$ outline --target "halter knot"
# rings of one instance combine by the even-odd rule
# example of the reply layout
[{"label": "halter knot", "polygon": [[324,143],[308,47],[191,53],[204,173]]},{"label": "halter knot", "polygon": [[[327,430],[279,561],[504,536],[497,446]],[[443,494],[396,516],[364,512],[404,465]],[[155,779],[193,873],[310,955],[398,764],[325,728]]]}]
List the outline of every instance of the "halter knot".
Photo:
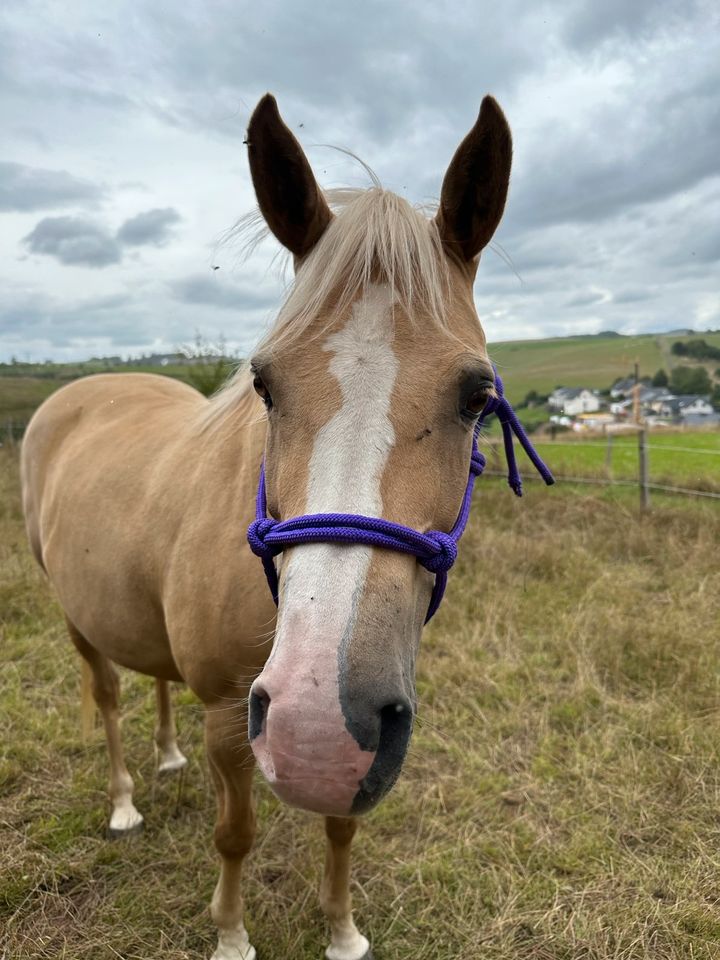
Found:
[{"label": "halter knot", "polygon": [[257,519],[250,524],[247,533],[247,538],[251,549],[254,554],[265,559],[269,559],[279,554],[283,548],[282,544],[278,545],[267,544],[265,537],[274,529],[278,522],[277,519],[266,517]]},{"label": "halter knot", "polygon": [[484,470],[486,465],[486,457],[474,446],[471,457],[469,469],[470,474],[476,477],[480,476]]},{"label": "halter knot", "polygon": [[439,531],[431,531],[425,535],[434,542],[438,549],[438,553],[426,558],[418,557],[420,564],[429,571],[436,574],[447,573],[456,561],[458,553],[457,543],[450,534]]}]

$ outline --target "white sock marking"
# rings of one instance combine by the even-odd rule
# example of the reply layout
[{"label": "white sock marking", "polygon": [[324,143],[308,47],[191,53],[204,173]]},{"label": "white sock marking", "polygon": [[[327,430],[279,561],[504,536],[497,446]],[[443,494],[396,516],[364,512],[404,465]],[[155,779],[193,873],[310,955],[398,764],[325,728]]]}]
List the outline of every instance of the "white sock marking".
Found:
[{"label": "white sock marking", "polygon": [[115,802],[111,817],[109,826],[111,831],[128,831],[138,826],[143,821],[143,817],[135,807],[130,797],[122,797]]},{"label": "white sock marking", "polygon": [[368,940],[359,933],[351,918],[348,923],[332,925],[331,942],[325,953],[327,960],[361,960],[368,952],[370,945]]},{"label": "white sock marking", "polygon": [[250,944],[247,932],[242,924],[239,928],[232,930],[219,930],[218,945],[210,960],[256,960],[256,952],[254,947]]}]

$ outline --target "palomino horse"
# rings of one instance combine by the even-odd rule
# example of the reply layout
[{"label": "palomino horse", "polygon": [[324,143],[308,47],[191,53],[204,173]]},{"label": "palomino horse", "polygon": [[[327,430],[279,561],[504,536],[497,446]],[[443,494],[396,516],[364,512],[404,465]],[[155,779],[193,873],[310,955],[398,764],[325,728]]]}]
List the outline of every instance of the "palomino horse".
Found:
[{"label": "palomino horse", "polygon": [[[349,855],[358,813],[371,807],[394,783],[403,762],[415,713],[415,660],[434,585],[433,568],[408,552],[377,546],[371,538],[287,546],[278,562],[279,602],[277,614],[263,571],[245,540],[264,454],[268,516],[277,520],[325,511],[386,520],[419,533],[452,530],[466,490],[476,422],[493,390],[494,377],[472,295],[480,251],[489,243],[504,210],[511,165],[511,135],[496,101],[485,97],[477,121],[450,162],[434,220],[378,186],[345,194],[335,213],[317,184],[304,153],[268,94],[260,101],[247,128],[250,165],[259,208],[269,228],[294,257],[296,279],[276,323],[244,370],[211,401],[171,378],[139,374],[93,376],[66,386],[44,403],[29,425],[22,451],[23,498],[31,547],[55,588],[103,718],[110,757],[111,832],[117,836],[141,825],[119,735],[117,663],[156,678],[159,718],[156,736],[162,770],[179,768],[186,762],[176,745],[167,681],[185,681],[205,705],[205,745],[218,800],[214,839],[222,863],[210,910],[220,933],[213,960],[252,960],[255,956],[243,923],[240,867],[253,842],[255,819],[251,788],[253,758],[282,800],[325,815],[328,849],[320,902],[332,928],[328,960],[359,960],[370,956],[369,944],[353,923],[349,891]],[[247,726],[250,701],[250,735],[238,745],[238,728]]]}]

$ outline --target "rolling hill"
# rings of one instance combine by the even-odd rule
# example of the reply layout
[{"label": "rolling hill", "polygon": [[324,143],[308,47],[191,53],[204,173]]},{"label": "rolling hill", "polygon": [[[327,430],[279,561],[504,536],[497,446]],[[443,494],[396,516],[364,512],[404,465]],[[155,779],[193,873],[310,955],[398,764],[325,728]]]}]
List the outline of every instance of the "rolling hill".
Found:
[{"label": "rolling hill", "polygon": [[[586,386],[592,388],[608,388],[615,379],[632,374],[634,363],[639,362],[641,376],[652,376],[660,368],[670,371],[676,365],[689,362],[685,359],[671,354],[672,344],[679,340],[703,339],[708,343],[720,348],[720,332],[703,332],[693,335],[674,333],[632,336],[604,335],[520,341],[508,341],[489,344],[489,352],[506,384],[507,396],[516,404],[532,389],[541,394],[548,394],[557,386]],[[707,365],[711,373],[719,365],[715,362]]]},{"label": "rolling hill", "polygon": [[[507,394],[513,403],[519,403],[531,389],[545,395],[559,385],[607,388],[617,379],[632,374],[634,362],[639,362],[641,376],[651,376],[660,368],[670,371],[675,365],[693,362],[670,354],[674,341],[700,338],[720,348],[720,331],[717,332],[652,334],[637,336],[620,336],[615,334],[490,343],[489,351],[506,383]],[[95,372],[124,372],[130,370],[153,372],[188,380],[189,368],[179,364],[170,367],[110,366],[104,360],[85,363],[49,365],[45,364],[0,364],[0,426],[10,420],[21,424],[27,421],[36,407],[52,392],[70,380]],[[717,361],[707,364],[710,374],[718,367]]]}]

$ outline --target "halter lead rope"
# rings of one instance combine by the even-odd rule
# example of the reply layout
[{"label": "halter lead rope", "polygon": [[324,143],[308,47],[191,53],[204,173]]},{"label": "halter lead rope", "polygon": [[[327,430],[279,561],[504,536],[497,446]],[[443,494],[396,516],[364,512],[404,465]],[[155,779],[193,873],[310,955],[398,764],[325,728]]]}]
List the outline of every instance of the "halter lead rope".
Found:
[{"label": "halter lead rope", "polygon": [[516,461],[513,440],[514,434],[546,484],[553,485],[554,478],[535,450],[510,403],[505,396],[502,380],[495,370],[496,396],[489,398],[474,430],[468,480],[458,516],[451,530],[447,533],[440,531],[419,532],[409,527],[379,518],[343,513],[328,513],[305,515],[281,521],[267,516],[267,505],[264,461],[261,468],[256,500],[256,519],[248,527],[247,538],[252,552],[261,558],[269,587],[276,605],[278,601],[278,576],[273,559],[286,547],[309,543],[326,542],[373,546],[413,555],[422,566],[436,576],[425,623],[429,621],[438,609],[445,590],[448,572],[457,558],[458,542],[467,525],[475,480],[481,475],[486,465],[486,457],[477,449],[477,439],[487,417],[493,414],[497,415],[501,425],[508,470],[508,484],[517,496],[522,496],[522,482]]}]

